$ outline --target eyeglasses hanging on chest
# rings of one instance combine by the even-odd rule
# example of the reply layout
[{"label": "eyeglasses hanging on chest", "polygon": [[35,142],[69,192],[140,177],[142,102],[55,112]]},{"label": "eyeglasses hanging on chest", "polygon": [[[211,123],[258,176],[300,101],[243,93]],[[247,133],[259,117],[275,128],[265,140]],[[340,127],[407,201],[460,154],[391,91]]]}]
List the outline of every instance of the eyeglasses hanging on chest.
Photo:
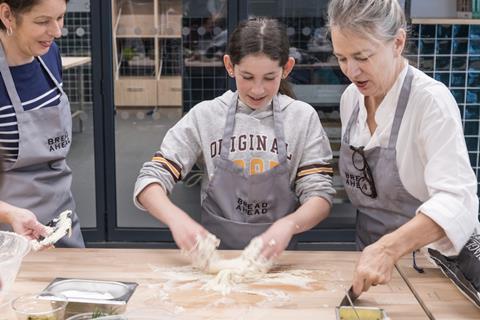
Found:
[{"label": "eyeglasses hanging on chest", "polygon": [[359,179],[358,183],[361,191],[365,195],[372,198],[376,198],[377,194],[373,177],[371,170],[369,166],[365,157],[364,150],[364,146],[356,147],[350,145],[350,149],[353,151],[352,156],[352,161],[354,168],[361,172],[362,172],[363,176]]}]

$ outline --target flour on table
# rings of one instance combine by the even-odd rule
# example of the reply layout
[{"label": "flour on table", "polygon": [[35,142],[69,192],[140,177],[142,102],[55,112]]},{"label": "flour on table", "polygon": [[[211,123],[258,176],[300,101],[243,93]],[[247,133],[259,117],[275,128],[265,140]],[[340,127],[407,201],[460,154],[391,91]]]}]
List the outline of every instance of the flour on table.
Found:
[{"label": "flour on table", "polygon": [[197,241],[195,246],[189,255],[192,259],[192,265],[197,268],[208,274],[217,275],[204,285],[202,289],[216,291],[220,292],[224,295],[230,293],[232,286],[238,283],[250,282],[261,278],[272,267],[272,262],[260,255],[263,247],[263,242],[261,238],[257,237],[252,240],[239,257],[232,259],[223,259],[218,255],[217,248],[220,242],[214,235],[210,234],[204,237],[197,236]]},{"label": "flour on table", "polygon": [[199,290],[210,292],[202,295],[203,299],[208,295],[210,303],[204,306],[208,309],[213,305],[217,306],[234,304],[236,300],[226,297],[232,293],[239,294],[254,295],[263,299],[256,303],[259,307],[279,307],[290,303],[292,298],[288,292],[274,287],[280,285],[292,286],[312,291],[311,285],[318,280],[311,276],[318,271],[304,270],[271,270],[273,263],[265,259],[260,255],[263,245],[261,238],[254,238],[238,258],[230,259],[223,259],[217,250],[220,241],[213,235],[209,234],[203,239],[197,237],[197,242],[194,248],[189,252],[182,252],[191,258],[192,262],[190,266],[172,267],[162,267],[153,265],[149,266],[155,274],[155,278],[161,283],[149,284],[150,288],[155,290],[155,303],[159,303],[172,313],[178,307],[175,301],[175,297],[178,293]]}]

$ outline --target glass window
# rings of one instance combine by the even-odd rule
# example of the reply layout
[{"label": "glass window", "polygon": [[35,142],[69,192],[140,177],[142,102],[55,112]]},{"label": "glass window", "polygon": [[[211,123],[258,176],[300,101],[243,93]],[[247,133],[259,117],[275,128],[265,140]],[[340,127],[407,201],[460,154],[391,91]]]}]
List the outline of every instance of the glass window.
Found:
[{"label": "glass window", "polygon": [[91,87],[91,55],[90,4],[89,0],[73,1],[68,3],[64,26],[62,30],[62,37],[56,41],[61,51],[63,70],[63,86],[71,104],[73,131],[71,148],[67,161],[73,172],[72,189],[80,221],[82,228],[96,228],[96,220],[94,154],[92,92]]},{"label": "glass window", "polygon": [[[133,188],[139,171],[144,162],[150,160],[159,147],[166,133],[189,109],[202,100],[210,99],[224,92],[226,88],[226,77],[222,61],[227,37],[226,26],[226,1],[139,0],[112,0],[113,17],[114,75],[116,115],[115,119],[116,137],[117,227],[163,227],[160,223],[148,214],[135,208],[132,201]],[[195,166],[191,173],[176,185],[171,196],[172,201],[184,210],[198,219],[200,214],[200,171]]]}]

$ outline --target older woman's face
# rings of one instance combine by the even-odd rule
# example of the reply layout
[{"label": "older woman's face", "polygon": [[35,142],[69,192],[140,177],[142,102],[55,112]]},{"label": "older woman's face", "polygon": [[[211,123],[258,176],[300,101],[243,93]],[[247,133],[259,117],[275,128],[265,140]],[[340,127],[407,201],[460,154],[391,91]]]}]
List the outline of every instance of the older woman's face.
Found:
[{"label": "older woman's face", "polygon": [[42,0],[28,11],[20,14],[19,17],[16,17],[12,27],[18,54],[24,57],[40,56],[47,53],[54,39],[60,37],[64,21],[64,16],[66,9],[66,0]]},{"label": "older woman's face", "polygon": [[374,39],[370,37],[363,37],[357,33],[352,32],[348,30],[333,27],[331,31],[332,41],[334,53],[337,58],[342,71],[357,87],[364,96],[371,96],[375,97],[385,95],[393,84],[396,79],[399,59],[403,60],[401,53],[405,39],[397,39],[387,42]]}]

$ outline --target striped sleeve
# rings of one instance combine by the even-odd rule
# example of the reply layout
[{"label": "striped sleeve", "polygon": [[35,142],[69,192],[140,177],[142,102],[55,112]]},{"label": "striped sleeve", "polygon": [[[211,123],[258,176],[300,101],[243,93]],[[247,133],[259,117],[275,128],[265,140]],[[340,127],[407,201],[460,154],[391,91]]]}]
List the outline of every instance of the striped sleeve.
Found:
[{"label": "striped sleeve", "polygon": [[334,171],[332,166],[328,164],[312,164],[310,165],[304,166],[299,168],[297,172],[296,179],[294,180],[297,180],[303,177],[314,174],[322,174],[326,175],[333,176]]},{"label": "striped sleeve", "polygon": [[153,157],[151,161],[158,163],[171,175],[175,182],[175,183],[182,179],[180,166],[174,162],[164,157],[160,152],[156,152]]}]

